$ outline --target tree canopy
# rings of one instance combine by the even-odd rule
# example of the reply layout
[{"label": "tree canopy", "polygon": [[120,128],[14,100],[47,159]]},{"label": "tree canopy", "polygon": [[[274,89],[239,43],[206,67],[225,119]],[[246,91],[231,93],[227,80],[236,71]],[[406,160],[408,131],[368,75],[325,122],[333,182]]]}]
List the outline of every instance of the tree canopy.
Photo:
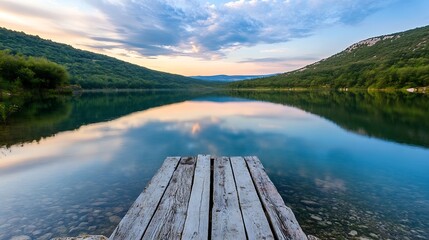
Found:
[{"label": "tree canopy", "polygon": [[63,86],[68,85],[69,81],[69,75],[65,67],[50,61],[44,58],[34,57],[29,57],[19,54],[14,55],[7,51],[0,51],[0,87],[3,89],[11,88],[38,89],[40,90],[45,89],[54,89]]},{"label": "tree canopy", "polygon": [[0,50],[8,49],[14,54],[23,54],[29,56],[42,57],[62,65],[67,69],[70,74],[70,83],[79,85],[83,88],[90,89],[99,88],[137,88],[142,89],[165,88],[179,88],[202,87],[214,84],[204,81],[190,78],[179,75],[162,72],[153,70],[103,55],[77,49],[65,44],[58,43],[35,36],[28,35],[22,32],[11,31],[4,28],[0,28]]}]

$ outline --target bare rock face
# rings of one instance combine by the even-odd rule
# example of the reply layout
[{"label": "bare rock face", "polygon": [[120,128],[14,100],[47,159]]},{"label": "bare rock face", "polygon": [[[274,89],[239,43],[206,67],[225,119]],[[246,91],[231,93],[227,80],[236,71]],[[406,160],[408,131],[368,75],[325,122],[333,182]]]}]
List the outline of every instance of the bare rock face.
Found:
[{"label": "bare rock face", "polygon": [[81,235],[83,236],[73,237],[67,237],[57,238],[53,238],[53,240],[108,240],[108,238],[104,236],[100,235]]}]

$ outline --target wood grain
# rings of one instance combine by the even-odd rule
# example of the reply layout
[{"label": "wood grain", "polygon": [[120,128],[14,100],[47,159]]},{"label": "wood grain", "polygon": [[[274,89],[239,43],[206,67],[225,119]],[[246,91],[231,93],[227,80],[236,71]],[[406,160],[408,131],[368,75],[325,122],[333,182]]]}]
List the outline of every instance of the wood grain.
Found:
[{"label": "wood grain", "polygon": [[232,157],[230,158],[235,181],[239,199],[240,206],[242,214],[247,235],[249,239],[274,239],[274,237],[260,201],[245,161],[243,157]]},{"label": "wood grain", "polygon": [[198,155],[198,158],[186,157],[168,157],[145,189],[140,195],[117,227],[109,239],[114,240],[169,239],[289,239],[299,240],[318,239],[313,236],[306,236],[297,221],[291,209],[286,206],[281,196],[269,178],[258,157],[226,157],[212,158],[208,155]]},{"label": "wood grain", "polygon": [[265,170],[260,161],[257,157],[245,157],[246,162],[250,171],[252,178],[262,203],[268,215],[268,219],[271,223],[276,239],[293,239],[295,240],[300,239],[307,240],[307,237],[302,230],[295,217],[291,209],[286,206],[282,198],[266,173]]},{"label": "wood grain", "polygon": [[211,163],[210,155],[198,155],[193,182],[187,215],[183,232],[182,239],[208,239],[209,233],[209,222],[210,200]]},{"label": "wood grain", "polygon": [[211,239],[246,239],[246,235],[239,205],[237,192],[234,180],[231,166],[229,158],[223,157],[215,159],[214,166],[213,202],[212,215],[212,226]]},{"label": "wood grain", "polygon": [[193,177],[195,168],[195,158],[186,158],[181,159],[179,164],[171,179],[170,183],[167,188],[164,195],[161,200],[158,207],[145,232],[142,238],[143,240],[150,239],[180,239],[183,229],[186,217],[191,190]]},{"label": "wood grain", "polygon": [[114,240],[133,240],[141,238],[164,193],[177,166],[180,160],[180,157],[168,157],[166,159],[161,167],[148,184],[144,191],[138,197],[112,234],[109,239]]}]

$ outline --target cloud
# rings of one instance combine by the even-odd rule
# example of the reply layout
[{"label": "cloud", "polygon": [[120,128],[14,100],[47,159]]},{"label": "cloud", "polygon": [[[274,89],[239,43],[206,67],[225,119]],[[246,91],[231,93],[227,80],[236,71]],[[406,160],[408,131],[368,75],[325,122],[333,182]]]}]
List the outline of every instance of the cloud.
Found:
[{"label": "cloud", "polygon": [[199,47],[193,39],[193,32],[197,25],[200,29],[204,24],[202,21],[206,21],[209,17],[206,12],[199,12],[198,9],[205,9],[194,1],[139,1],[141,2],[129,1],[114,2],[99,0],[93,0],[88,2],[94,7],[104,13],[108,18],[112,25],[112,29],[121,37],[107,38],[103,36],[93,37],[94,40],[121,44],[126,48],[134,49],[147,56],[166,55],[191,55],[199,51]]},{"label": "cloud", "polygon": [[245,46],[253,46],[260,43],[276,43],[285,42],[293,38],[301,38],[311,35],[316,29],[339,23],[348,24],[354,24],[362,20],[367,16],[393,1],[362,0],[241,0],[228,2],[223,4],[203,3],[193,0],[145,0],[141,1],[125,0],[121,1],[91,0],[91,5],[107,15],[114,29],[120,37],[108,39],[98,37],[93,39],[115,42],[121,44],[125,47],[132,48],[146,56],[167,55],[180,55],[209,58],[221,57],[230,50]]},{"label": "cloud", "polygon": [[[88,12],[83,11],[77,7],[65,6],[66,1],[60,2],[44,2],[42,5],[39,1],[25,0],[16,1],[10,0],[2,0],[0,3],[0,22],[2,22],[2,27],[18,25],[27,27],[38,32],[53,32],[67,36],[79,36],[85,38],[102,35],[111,37],[114,34],[108,32],[111,22],[105,22],[104,14],[96,11]],[[75,0],[74,4],[76,4],[80,1]]]},{"label": "cloud", "polygon": [[[295,38],[301,38],[312,35],[317,29],[337,24],[356,24],[374,12],[397,0],[388,0],[384,1],[374,0],[239,0],[227,2],[216,0],[207,1],[195,0],[97,0],[77,1],[79,6],[86,5],[91,11],[64,13],[40,4],[33,4],[26,6],[7,0],[0,5],[21,14],[43,17],[50,20],[65,31],[81,31],[94,42],[91,47],[107,50],[111,48],[135,51],[147,57],[164,55],[175,56],[188,56],[209,59],[217,59],[238,48],[252,46],[262,43],[270,44],[286,42]],[[64,4],[70,0],[62,0]]]},{"label": "cloud", "polygon": [[60,14],[44,9],[42,9],[38,8],[38,9],[18,3],[14,2],[2,1],[1,3],[0,1],[0,6],[3,10],[4,11],[5,10],[16,13],[25,15],[29,15],[41,17],[42,16],[53,19],[60,18]]}]

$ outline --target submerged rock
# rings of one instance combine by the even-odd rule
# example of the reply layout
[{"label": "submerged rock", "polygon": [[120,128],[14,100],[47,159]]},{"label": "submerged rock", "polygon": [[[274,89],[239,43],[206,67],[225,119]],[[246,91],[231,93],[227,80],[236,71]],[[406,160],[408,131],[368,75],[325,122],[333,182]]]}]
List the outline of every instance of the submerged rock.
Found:
[{"label": "submerged rock", "polygon": [[55,229],[57,232],[62,234],[67,232],[68,230],[66,226],[62,226],[58,227]]},{"label": "submerged rock", "polygon": [[97,226],[89,226],[88,229],[89,232],[95,231],[97,228]]},{"label": "submerged rock", "polygon": [[119,213],[123,211],[124,209],[121,207],[117,207],[113,208],[113,210],[114,213]]},{"label": "submerged rock", "polygon": [[322,221],[323,220],[320,216],[316,215],[311,215],[311,218],[318,221]]},{"label": "submerged rock", "polygon": [[308,235],[308,240],[320,240],[320,239],[312,235]]},{"label": "submerged rock", "polygon": [[379,238],[377,234],[373,233],[370,233],[369,235],[374,238],[378,238],[377,239]]},{"label": "submerged rock", "polygon": [[110,222],[116,224],[120,222],[121,220],[122,219],[118,216],[117,216],[113,215],[115,216],[110,216],[109,219]]},{"label": "submerged rock", "polygon": [[364,237],[360,237],[359,240],[372,240],[370,238]]},{"label": "submerged rock", "polygon": [[302,200],[299,202],[306,204],[307,205],[311,205],[316,206],[314,205],[318,205],[320,204],[314,201],[308,200]]},{"label": "submerged rock", "polygon": [[67,237],[53,238],[53,240],[108,240],[108,238],[104,236],[100,235],[81,235],[83,236],[73,237]]},{"label": "submerged rock", "polygon": [[12,240],[31,240],[31,237],[26,235],[21,235],[19,236],[15,236],[10,239]]},{"label": "submerged rock", "polygon": [[53,234],[51,233],[47,233],[43,235],[40,237],[36,239],[38,240],[48,240],[52,238]]}]

